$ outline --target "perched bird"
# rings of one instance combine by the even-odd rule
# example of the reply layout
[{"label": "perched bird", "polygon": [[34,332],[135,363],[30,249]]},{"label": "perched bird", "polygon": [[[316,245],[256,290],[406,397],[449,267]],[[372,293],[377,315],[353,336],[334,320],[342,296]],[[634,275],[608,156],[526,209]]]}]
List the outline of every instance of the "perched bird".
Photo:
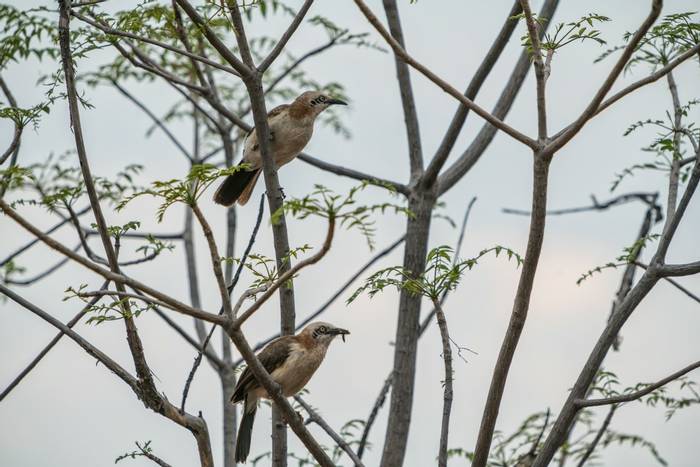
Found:
[{"label": "perched bird", "polygon": [[[291,397],[304,388],[323,360],[330,344],[336,336],[340,335],[344,341],[348,331],[324,322],[309,323],[298,335],[280,337],[272,341],[259,352],[258,359],[274,381],[280,385],[284,397]],[[245,462],[250,450],[252,429],[259,399],[269,398],[267,392],[258,382],[248,367],[240,376],[231,399],[232,403],[244,402],[243,415],[239,426],[235,451],[235,462]]]},{"label": "perched bird", "polygon": [[[268,124],[270,129],[271,149],[273,158],[278,168],[293,160],[304,148],[312,137],[314,122],[319,114],[332,105],[347,105],[344,101],[333,98],[319,91],[307,91],[300,95],[290,104],[284,104],[274,108],[268,114]],[[242,160],[240,164],[248,164],[248,169],[240,171],[228,176],[221,184],[214,195],[214,202],[228,207],[237,201],[241,205],[245,205],[249,199],[262,169],[262,159],[256,132],[253,128],[245,140]]]}]

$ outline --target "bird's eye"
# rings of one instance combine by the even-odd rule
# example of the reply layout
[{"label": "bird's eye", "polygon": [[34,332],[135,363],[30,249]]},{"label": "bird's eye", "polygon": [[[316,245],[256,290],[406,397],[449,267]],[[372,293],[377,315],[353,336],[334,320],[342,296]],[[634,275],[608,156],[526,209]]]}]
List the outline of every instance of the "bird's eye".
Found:
[{"label": "bird's eye", "polygon": [[322,95],[323,96],[321,96],[317,99],[321,102],[325,102],[326,101],[326,97]]},{"label": "bird's eye", "polygon": [[327,331],[327,327],[325,326],[320,326],[318,329],[319,332],[322,333],[326,333]]}]

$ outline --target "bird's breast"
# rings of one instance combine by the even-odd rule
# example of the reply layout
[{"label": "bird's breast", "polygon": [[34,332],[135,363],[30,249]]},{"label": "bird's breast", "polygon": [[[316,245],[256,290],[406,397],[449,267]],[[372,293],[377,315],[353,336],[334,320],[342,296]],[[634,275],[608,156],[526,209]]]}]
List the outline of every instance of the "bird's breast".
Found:
[{"label": "bird's breast", "polygon": [[308,382],[320,365],[324,358],[326,349],[319,346],[309,349],[305,348],[301,345],[295,343],[285,363],[277,369],[272,372],[271,376],[281,387],[285,397],[291,397],[302,389]]}]

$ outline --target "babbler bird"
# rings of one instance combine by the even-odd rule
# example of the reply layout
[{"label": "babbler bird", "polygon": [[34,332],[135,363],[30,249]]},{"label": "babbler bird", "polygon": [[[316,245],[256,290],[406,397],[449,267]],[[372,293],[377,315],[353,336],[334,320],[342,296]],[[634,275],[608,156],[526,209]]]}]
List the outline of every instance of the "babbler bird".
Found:
[{"label": "babbler bird", "polygon": [[[264,368],[280,386],[284,397],[291,397],[301,390],[308,382],[320,365],[330,344],[336,336],[341,335],[344,340],[349,331],[324,322],[309,323],[298,335],[280,337],[272,341],[260,351],[257,356]],[[244,402],[243,415],[239,426],[235,451],[235,462],[245,462],[250,450],[252,429],[259,399],[269,397],[267,392],[258,382],[248,367],[241,374],[231,399],[233,403]]]},{"label": "babbler bird", "polygon": [[[268,114],[268,124],[270,129],[271,149],[273,158],[278,168],[293,160],[304,148],[311,138],[315,120],[320,113],[330,106],[336,104],[347,105],[344,101],[333,98],[319,91],[307,91],[300,95],[290,104],[284,104],[274,108]],[[214,195],[214,202],[228,207],[237,201],[241,205],[247,204],[262,169],[262,159],[255,128],[246,137],[241,164],[248,164],[249,168],[230,175],[222,182]]]}]

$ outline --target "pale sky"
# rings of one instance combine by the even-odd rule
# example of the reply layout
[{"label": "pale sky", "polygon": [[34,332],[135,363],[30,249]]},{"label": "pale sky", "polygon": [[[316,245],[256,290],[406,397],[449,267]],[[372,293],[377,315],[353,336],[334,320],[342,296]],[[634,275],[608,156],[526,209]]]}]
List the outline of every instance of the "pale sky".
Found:
[{"label": "pale sky", "polygon": [[[576,279],[587,270],[615,259],[635,238],[645,209],[637,203],[602,212],[549,218],[528,319],[509,376],[497,428],[509,434],[529,414],[548,408],[557,413],[605,322],[622,270],[608,271],[576,286]],[[151,441],[155,452],[175,467],[198,465],[195,441],[187,431],[146,409],[126,386],[65,337],[0,406],[0,462],[1,466],[111,466],[118,455],[134,449],[134,441]],[[322,159],[405,183],[408,173],[405,133],[392,55],[350,47],[340,47],[309,61],[306,68],[317,81],[341,81],[352,103],[339,111],[354,136],[348,141],[320,125],[306,151]],[[473,449],[493,367],[510,313],[519,271],[504,259],[486,258],[467,275],[444,307],[454,341],[479,353],[455,362],[455,390],[449,446]],[[338,300],[322,318],[352,331],[346,344],[334,343],[325,362],[308,386],[307,398],[337,430],[349,419],[365,419],[392,364],[398,294],[390,290],[370,301],[364,296],[349,306]],[[653,130],[622,137],[628,125],[640,119],[661,118],[672,103],[664,80],[641,89],[595,119],[553,160],[548,205],[554,209],[589,204],[591,193],[604,201],[616,172],[651,157],[639,150],[654,138]],[[466,258],[498,243],[524,253],[528,219],[501,213],[502,207],[529,208],[532,160],[526,148],[501,133],[475,167],[445,197],[445,213],[459,220],[470,197],[477,196],[462,251]],[[464,89],[500,26],[512,2],[399,1],[407,45],[413,55],[459,89]],[[658,284],[624,327],[622,351],[609,354],[604,367],[617,373],[624,387],[659,379],[700,358],[697,340],[700,318],[698,304],[665,283]],[[111,88],[86,91],[95,108],[81,112],[88,153],[95,175],[109,175],[133,162],[146,166],[140,183],[185,176],[186,163],[160,131],[144,137],[152,122]],[[443,373],[439,332],[434,324],[420,341],[412,426],[405,466],[418,467],[434,464],[438,449]],[[548,91],[550,129],[555,131],[572,121],[591,99],[613,62],[591,63],[605,48],[586,43],[569,46],[555,56]],[[611,425],[614,430],[639,434],[655,442],[661,454],[675,467],[697,466],[698,407],[690,407],[666,422],[663,410],[632,403],[619,409]],[[302,319],[317,308],[372,255],[358,232],[339,232],[330,254],[295,280],[298,318]],[[0,388],[9,383],[57,331],[13,302],[0,303]],[[137,320],[148,359],[158,379],[158,388],[177,401],[195,352],[157,317],[146,313]],[[574,20],[592,11],[613,18],[601,27],[602,37],[614,46],[647,15],[648,2],[562,1],[554,22]],[[412,74],[426,160],[432,156],[457,105],[455,100],[416,73]],[[86,282],[97,289],[101,280],[70,264],[37,285],[16,291],[65,322],[78,310],[77,301],[62,302],[65,288]],[[26,130],[19,163],[26,165],[74,147],[65,105],[60,102],[36,131]],[[190,393],[189,411],[202,411],[210,427],[216,462],[221,466],[220,389],[218,377],[204,364]],[[188,301],[182,247],[154,262],[127,272],[177,298]],[[287,195],[302,196],[317,182],[341,192],[355,184],[297,161],[282,169],[279,177]],[[122,323],[79,325],[76,330],[131,371]],[[698,261],[699,253],[700,203],[693,200],[669,253],[670,262]],[[36,79],[54,67],[14,64],[3,75],[22,107],[36,103],[42,98]],[[155,203],[147,201],[121,215],[106,209],[108,224],[139,218],[145,231],[173,232],[181,230],[182,208],[174,208],[159,226],[154,220]],[[476,100],[489,110],[500,92],[521,50],[513,39]],[[323,14],[355,32],[371,31],[353,2],[316,2],[308,16]],[[506,121],[529,135],[536,134],[534,79],[530,75]],[[197,231],[197,258],[204,310],[218,310],[217,291],[202,236]],[[627,447],[604,450],[601,460],[605,465],[657,466],[644,449]],[[252,343],[278,329],[277,301],[271,301],[244,328]],[[322,222],[289,220],[290,244],[319,246],[325,231]],[[163,83],[128,88],[161,115],[176,97]],[[287,46],[296,56],[327,41],[322,29],[303,24]],[[696,62],[682,65],[676,74],[682,103],[697,97],[700,70]],[[618,191],[666,191],[666,178],[660,173],[642,173],[623,182]],[[389,213],[377,219],[377,247],[382,248],[401,235],[405,219]],[[29,238],[7,219],[0,219],[2,258]],[[269,408],[258,411],[251,458],[269,448]],[[378,465],[386,425],[387,403],[373,430],[366,466]],[[224,211],[205,195],[203,204],[221,247],[225,238]],[[430,245],[454,244],[458,232],[441,219],[433,221]],[[17,261],[38,273],[40,261],[51,265],[59,255],[39,246]],[[239,210],[238,255],[253,226],[257,202]],[[483,121],[471,114],[448,164],[467,146]],[[248,32],[280,35],[289,19],[280,16],[266,24],[256,23]],[[699,6],[694,0],[668,0],[663,14],[692,11]],[[273,256],[267,216],[254,250]],[[39,209],[21,208],[21,213],[43,227],[56,222]],[[641,65],[617,82],[616,90],[650,71]],[[190,144],[192,130],[183,124],[171,126],[181,140]],[[401,264],[400,248],[375,267]],[[679,281],[700,294],[700,281],[693,276]],[[0,122],[0,141],[10,141],[11,125]],[[368,189],[365,200],[385,200],[384,192]],[[54,2],[14,0],[15,6],[50,5]],[[56,236],[73,246],[74,234],[66,229]],[[124,460],[125,465],[151,465],[149,460]],[[369,4],[382,20],[381,1]],[[290,447],[298,451],[301,445],[290,432]],[[172,315],[192,332],[191,320]],[[135,243],[124,246],[124,255],[134,254]],[[312,427],[321,442],[330,442],[318,428]],[[464,459],[453,459],[450,466],[468,465]],[[697,106],[689,114],[698,121]],[[513,37],[524,34],[522,23]]]}]

